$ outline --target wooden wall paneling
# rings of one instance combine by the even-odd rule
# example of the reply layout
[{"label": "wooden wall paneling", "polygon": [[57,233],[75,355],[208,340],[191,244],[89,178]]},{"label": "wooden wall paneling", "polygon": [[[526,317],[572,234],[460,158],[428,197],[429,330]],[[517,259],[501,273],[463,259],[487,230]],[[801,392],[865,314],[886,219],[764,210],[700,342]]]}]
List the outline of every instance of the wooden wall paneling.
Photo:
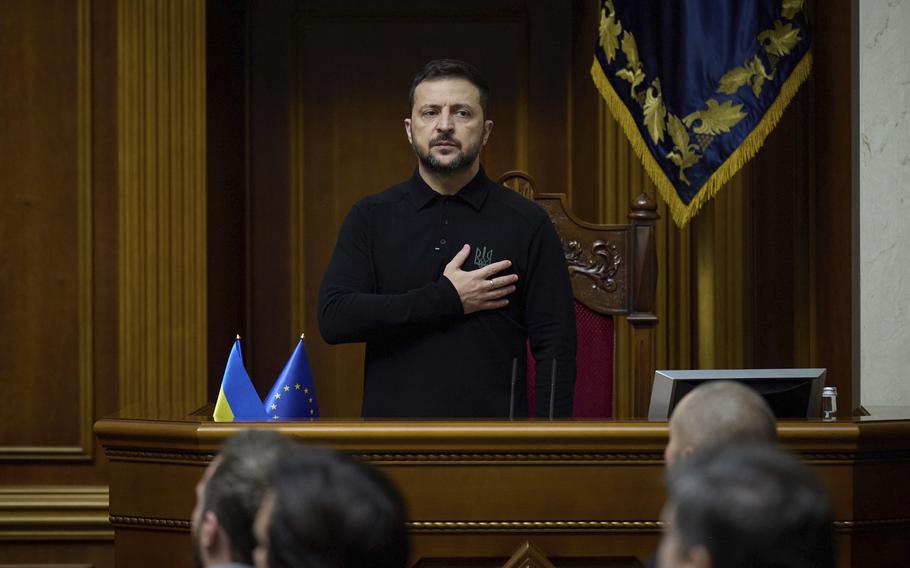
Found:
[{"label": "wooden wall paneling", "polygon": [[0,541],[54,540],[71,541],[109,541],[113,539],[113,531],[108,520],[108,490],[106,486],[24,486],[0,488]]},{"label": "wooden wall paneling", "polygon": [[248,273],[247,198],[248,113],[247,84],[250,6],[246,0],[224,0],[206,3],[206,133],[207,154],[206,227],[208,286],[207,294],[208,362],[208,379],[207,400],[216,400],[227,357],[235,335],[242,335],[245,358],[252,359],[251,338],[248,328],[247,277]]},{"label": "wooden wall paneling", "polygon": [[249,246],[248,299],[249,315],[248,368],[259,391],[264,395],[276,379],[303,329],[292,324],[293,294],[291,290],[292,261],[291,248],[290,176],[294,159],[290,154],[291,136],[290,104],[293,86],[294,14],[298,7],[293,0],[249,2],[249,126],[249,195],[247,217]]},{"label": "wooden wall paneling", "polygon": [[71,564],[49,563],[35,564],[31,563],[27,564],[0,564],[0,568],[93,568],[94,565],[90,564]]},{"label": "wooden wall paneling", "polygon": [[66,2],[5,3],[0,9],[0,75],[14,78],[0,97],[0,113],[4,127],[0,136],[0,241],[4,242],[0,254],[0,374],[6,379],[1,398],[6,411],[0,427],[0,555],[7,566],[112,566],[112,531],[108,520],[103,458],[99,459],[91,427],[97,415],[113,412],[117,386],[108,359],[117,359],[105,334],[116,327],[116,301],[110,301],[114,276],[109,256],[113,251],[112,178],[115,162],[106,161],[105,143],[112,141],[114,109],[106,106],[113,94],[112,3],[107,0]]},{"label": "wooden wall paneling", "polygon": [[0,194],[0,239],[4,244],[0,256],[0,311],[3,315],[0,330],[0,374],[7,379],[1,396],[4,408],[16,410],[0,433],[0,460],[91,460],[92,451],[92,314],[91,59],[90,3],[85,0],[61,6],[46,2],[4,5],[2,18],[0,68],[5,77],[14,77],[0,101],[0,113],[3,117],[4,133],[0,140],[0,176],[6,189]]},{"label": "wooden wall paneling", "polygon": [[751,255],[753,290],[749,303],[753,305],[754,325],[752,340],[755,367],[778,368],[810,365],[808,324],[810,311],[809,255],[813,229],[810,216],[808,165],[809,122],[808,118],[809,82],[793,99],[777,127],[767,139],[761,152],[755,157],[752,172],[754,191],[752,199],[752,234]]},{"label": "wooden wall paneling", "polygon": [[570,189],[572,210],[575,215],[588,222],[601,223],[600,207],[601,191],[599,165],[602,161],[603,151],[599,144],[601,131],[599,117],[602,100],[591,78],[590,72],[600,15],[598,3],[582,0],[573,0],[571,12],[571,59],[567,89],[568,110],[566,151],[569,158],[569,174],[566,185]]},{"label": "wooden wall paneling", "polygon": [[524,534],[501,534],[487,533],[475,535],[469,546],[473,556],[465,555],[466,541],[471,535],[446,534],[443,530],[435,534],[430,531],[414,531],[411,542],[411,554],[414,568],[448,567],[453,568],[499,568],[516,565],[511,562],[517,558],[532,561],[525,555],[520,555],[521,549],[510,559],[507,555],[517,547],[531,546],[539,550],[539,554],[547,558],[533,558],[534,562],[519,565],[531,568],[542,568],[546,566],[581,568],[639,568],[644,565],[641,559],[648,559],[655,552],[658,527],[627,530],[622,536],[612,535],[611,544],[592,545],[591,540],[584,537],[583,531],[576,531],[576,535],[539,531],[529,531]]},{"label": "wooden wall paneling", "polygon": [[[92,22],[92,151],[93,259],[93,328],[94,418],[110,415],[118,409],[118,317],[119,311],[117,271],[118,195],[117,128],[117,0],[91,0]],[[102,452],[95,452],[96,471],[103,473],[106,463]],[[100,474],[92,483],[106,482],[106,478]]]},{"label": "wooden wall paneling", "polygon": [[[21,551],[17,549],[7,549],[3,550],[5,563],[0,564],[0,568],[113,568],[113,552],[110,547],[106,548],[93,544],[74,543],[63,548],[47,549],[36,553],[32,550]],[[74,557],[92,559],[82,562],[72,562]]]},{"label": "wooden wall paneling", "polygon": [[94,224],[92,153],[93,147],[92,126],[93,122],[92,109],[92,9],[90,0],[79,0],[77,4],[77,83],[76,110],[78,139],[77,144],[77,240],[79,262],[77,271],[79,338],[78,371],[80,394],[78,401],[81,414],[80,429],[81,444],[88,458],[93,458],[94,438],[91,426],[94,419],[94,359],[93,355],[94,329],[93,288]]},{"label": "wooden wall paneling", "polygon": [[694,300],[695,286],[692,280],[692,232],[691,227],[680,229],[673,223],[665,203],[657,199],[661,220],[657,225],[658,277],[658,288],[656,313],[660,319],[657,329],[655,364],[655,369],[692,369],[695,361],[694,310]]},{"label": "wooden wall paneling", "polygon": [[[307,327],[307,230],[306,220],[307,216],[304,179],[307,164],[304,160],[305,150],[305,118],[304,91],[307,80],[304,74],[303,57],[304,42],[292,41],[290,46],[291,54],[290,68],[291,84],[288,116],[289,120],[289,213],[291,221],[289,230],[290,238],[290,317],[292,329],[305,334]],[[298,31],[300,24],[299,16],[295,16],[292,29]],[[316,310],[316,305],[309,305],[310,310]],[[319,339],[311,336],[313,341]]]},{"label": "wooden wall paneling", "polygon": [[854,138],[852,101],[857,95],[853,88],[853,80],[856,70],[853,56],[856,40],[851,11],[856,2],[829,3],[809,2],[815,27],[814,46],[815,60],[810,84],[812,105],[809,161],[814,193],[815,239],[810,256],[814,259],[815,329],[814,365],[828,368],[827,384],[838,387],[839,407],[843,413],[850,412],[859,405],[859,380],[854,375],[855,352],[854,337],[853,296],[860,291],[853,289],[852,233],[854,229],[853,202],[855,163],[852,145]]},{"label": "wooden wall paneling", "polygon": [[57,486],[21,486],[0,488],[0,558],[7,563],[0,566],[56,566],[71,562],[79,562],[99,568],[113,567],[113,531],[108,518],[108,486]]},{"label": "wooden wall paneling", "polygon": [[528,171],[535,179],[539,188],[545,192],[566,192],[570,206],[573,198],[571,156],[568,152],[571,138],[571,115],[572,23],[573,3],[562,0],[543,0],[528,4],[527,11],[528,39],[526,51],[518,61],[525,61],[528,69],[527,84],[528,110],[527,120],[528,154]]},{"label": "wooden wall paneling", "polygon": [[120,166],[118,212],[120,325],[119,342],[120,406],[181,401],[190,409],[205,401],[207,368],[206,281],[205,1],[136,2],[121,0],[118,4],[118,158]]},{"label": "wooden wall paneling", "polygon": [[749,198],[751,191],[750,164],[746,164],[702,209],[691,223],[694,239],[694,281],[696,293],[695,303],[697,350],[693,367],[703,369],[730,368],[746,368],[750,366],[748,353],[751,321],[748,302],[750,283],[748,256],[749,230]]}]

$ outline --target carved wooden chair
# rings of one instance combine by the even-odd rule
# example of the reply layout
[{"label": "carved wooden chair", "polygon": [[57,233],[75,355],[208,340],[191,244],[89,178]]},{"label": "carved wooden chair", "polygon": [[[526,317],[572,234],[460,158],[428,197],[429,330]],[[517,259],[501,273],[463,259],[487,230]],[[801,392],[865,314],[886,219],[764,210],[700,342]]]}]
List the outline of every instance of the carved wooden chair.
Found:
[{"label": "carved wooden chair", "polygon": [[[654,328],[659,320],[654,312],[657,278],[657,260],[655,248],[655,224],[658,218],[655,201],[643,192],[632,204],[628,224],[607,225],[584,222],[567,210],[565,193],[538,193],[530,175],[520,171],[510,171],[499,177],[499,183],[536,202],[547,211],[562,241],[574,297],[578,343],[577,354],[577,373],[573,417],[587,419],[610,418],[646,418],[653,374],[652,349]],[[628,376],[614,376],[614,317],[624,317],[631,326],[632,352]],[[534,360],[528,355],[528,408],[534,408]]]}]

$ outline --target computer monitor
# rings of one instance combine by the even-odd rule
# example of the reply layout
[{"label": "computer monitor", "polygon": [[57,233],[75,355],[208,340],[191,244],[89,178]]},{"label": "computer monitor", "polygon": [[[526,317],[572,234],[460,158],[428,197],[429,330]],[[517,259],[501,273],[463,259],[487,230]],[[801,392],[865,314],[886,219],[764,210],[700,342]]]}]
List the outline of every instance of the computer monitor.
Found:
[{"label": "computer monitor", "polygon": [[778,419],[797,418],[816,418],[820,415],[821,395],[825,381],[826,369],[816,368],[801,368],[799,369],[745,369],[723,370],[659,370],[655,372],[651,396],[648,418],[652,420],[667,420],[676,404],[689,392],[701,384],[709,381],[722,380],[736,381],[750,387],[763,396]]}]

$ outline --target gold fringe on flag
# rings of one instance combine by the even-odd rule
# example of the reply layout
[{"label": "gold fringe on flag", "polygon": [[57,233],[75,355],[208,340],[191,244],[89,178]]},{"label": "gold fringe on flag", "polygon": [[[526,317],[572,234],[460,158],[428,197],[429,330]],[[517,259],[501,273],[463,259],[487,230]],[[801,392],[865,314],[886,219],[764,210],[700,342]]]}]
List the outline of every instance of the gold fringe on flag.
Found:
[{"label": "gold fringe on flag", "polygon": [[812,50],[807,51],[782,85],[779,94],[758,123],[739,146],[711,176],[694,197],[691,203],[687,205],[680,199],[673,184],[667,177],[652,154],[631,113],[606,77],[599,62],[595,56],[591,71],[593,80],[611,112],[625,133],[646,171],[670,209],[671,215],[678,227],[683,228],[697,213],[704,204],[710,199],[758,152],[767,137],[777,124],[792,99],[812,70]]}]

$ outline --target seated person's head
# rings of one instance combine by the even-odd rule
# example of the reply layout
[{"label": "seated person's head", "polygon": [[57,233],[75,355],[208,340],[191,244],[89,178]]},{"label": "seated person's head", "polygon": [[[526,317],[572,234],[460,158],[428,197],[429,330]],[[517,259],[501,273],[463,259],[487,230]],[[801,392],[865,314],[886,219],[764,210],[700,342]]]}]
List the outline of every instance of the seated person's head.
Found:
[{"label": "seated person's head", "polygon": [[267,488],[273,468],[279,457],[297,446],[294,442],[276,432],[260,430],[246,430],[235,435],[226,442],[221,452],[210,464],[196,487],[197,499],[191,521],[194,552],[196,566],[201,567],[232,563],[252,564],[252,553],[256,543],[252,528],[253,522]]},{"label": "seated person's head", "polygon": [[720,446],[697,453],[668,470],[668,500],[663,513],[665,527],[659,551],[659,567],[664,568],[749,568],[768,567],[791,568],[833,568],[833,520],[827,496],[809,470],[790,455],[776,446],[749,444],[744,446]]},{"label": "seated person's head", "polygon": [[777,441],[776,421],[773,413],[763,398],[753,390],[739,383],[728,381],[716,381],[701,385],[685,396],[674,409],[669,422],[669,438],[665,453],[666,464],[670,466],[697,451],[733,441],[772,443]]},{"label": "seated person's head", "polygon": [[302,566],[314,568],[403,568],[409,559],[403,500],[389,480],[374,467],[333,450],[300,447],[281,460],[272,479],[272,487],[263,502],[255,523],[255,532],[259,542],[254,557],[257,568],[292,568]]}]

